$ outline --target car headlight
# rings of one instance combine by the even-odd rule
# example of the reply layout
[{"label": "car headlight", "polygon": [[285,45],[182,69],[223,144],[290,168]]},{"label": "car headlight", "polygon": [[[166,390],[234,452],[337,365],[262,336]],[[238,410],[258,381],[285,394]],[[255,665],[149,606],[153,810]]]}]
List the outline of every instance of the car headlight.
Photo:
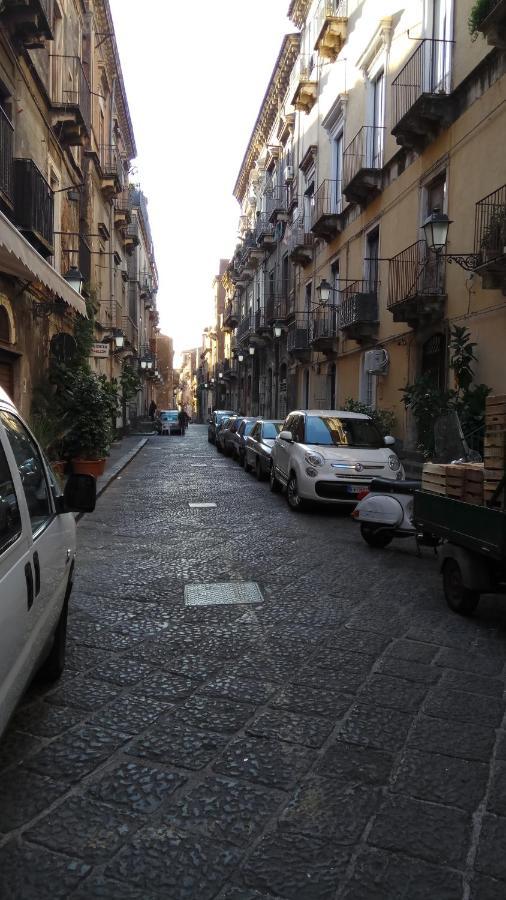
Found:
[{"label": "car headlight", "polygon": [[306,451],[304,458],[307,463],[312,466],[322,466],[324,463],[324,457],[320,453],[313,451]]},{"label": "car headlight", "polygon": [[395,472],[399,471],[400,467],[400,462],[397,456],[393,454],[388,457],[388,464],[390,468],[393,472]]}]

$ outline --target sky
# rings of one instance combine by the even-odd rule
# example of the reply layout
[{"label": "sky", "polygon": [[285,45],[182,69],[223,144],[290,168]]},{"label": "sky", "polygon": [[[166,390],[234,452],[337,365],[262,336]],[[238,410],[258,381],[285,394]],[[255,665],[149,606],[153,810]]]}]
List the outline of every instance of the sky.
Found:
[{"label": "sky", "polygon": [[212,322],[212,283],[221,258],[229,258],[236,246],[240,211],[232,191],[284,34],[296,31],[286,16],[290,0],[178,0],[110,0],[116,35],[138,152],[133,179],[139,182],[147,198],[160,282],[158,301],[161,332],[173,336],[176,353],[200,345],[203,328]]}]

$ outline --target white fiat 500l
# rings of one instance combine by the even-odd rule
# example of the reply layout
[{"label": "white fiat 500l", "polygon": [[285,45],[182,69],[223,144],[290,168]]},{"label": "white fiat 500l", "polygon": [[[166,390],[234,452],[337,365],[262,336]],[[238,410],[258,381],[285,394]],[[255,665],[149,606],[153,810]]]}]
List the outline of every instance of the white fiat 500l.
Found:
[{"label": "white fiat 500l", "polygon": [[395,438],[382,436],[370,417],[362,414],[335,410],[303,410],[290,413],[274,443],[270,473],[270,489],[275,492],[285,485],[289,506],[295,510],[300,509],[306,500],[338,504],[353,504],[357,502],[357,495],[375,478],[401,479],[405,475],[398,457],[390,450]]},{"label": "white fiat 500l", "polygon": [[0,736],[33,674],[42,666],[47,679],[56,678],[64,668],[67,610],[72,583],[76,542],[74,511],[90,512],[94,508],[96,492],[95,480],[88,475],[70,475],[63,496],[39,447],[5,392],[0,387]]}]

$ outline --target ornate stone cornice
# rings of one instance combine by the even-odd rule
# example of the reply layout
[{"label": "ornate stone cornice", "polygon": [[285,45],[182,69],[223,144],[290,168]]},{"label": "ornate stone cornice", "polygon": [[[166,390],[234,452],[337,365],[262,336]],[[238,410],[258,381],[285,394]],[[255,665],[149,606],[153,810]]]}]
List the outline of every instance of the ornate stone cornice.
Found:
[{"label": "ornate stone cornice", "polygon": [[259,156],[267,141],[278,113],[281,102],[286,94],[292,69],[300,49],[300,34],[290,34],[285,36],[272,74],[257,117],[239,172],[233,193],[238,202],[242,204],[251,172]]},{"label": "ornate stone cornice", "polygon": [[288,11],[288,17],[296,27],[302,28],[305,23],[309,9],[311,4],[311,0],[291,0],[291,2]]},{"label": "ornate stone cornice", "polygon": [[133,126],[130,115],[119,55],[114,31],[114,27],[109,0],[93,0],[93,11],[96,19],[97,29],[103,36],[107,36],[103,44],[103,51],[107,66],[109,78],[116,77],[117,83],[115,101],[121,131],[130,160],[137,155]]}]

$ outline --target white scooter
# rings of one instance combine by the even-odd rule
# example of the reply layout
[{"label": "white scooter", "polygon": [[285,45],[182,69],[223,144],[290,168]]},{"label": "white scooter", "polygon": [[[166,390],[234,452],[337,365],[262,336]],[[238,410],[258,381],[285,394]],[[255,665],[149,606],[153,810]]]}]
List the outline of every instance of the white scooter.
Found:
[{"label": "white scooter", "polygon": [[421,482],[413,480],[395,481],[377,478],[372,480],[367,493],[358,503],[351,515],[356,520],[360,523],[362,536],[368,545],[377,548],[384,548],[396,537],[417,537],[417,530],[413,519],[415,490],[421,490]]}]

